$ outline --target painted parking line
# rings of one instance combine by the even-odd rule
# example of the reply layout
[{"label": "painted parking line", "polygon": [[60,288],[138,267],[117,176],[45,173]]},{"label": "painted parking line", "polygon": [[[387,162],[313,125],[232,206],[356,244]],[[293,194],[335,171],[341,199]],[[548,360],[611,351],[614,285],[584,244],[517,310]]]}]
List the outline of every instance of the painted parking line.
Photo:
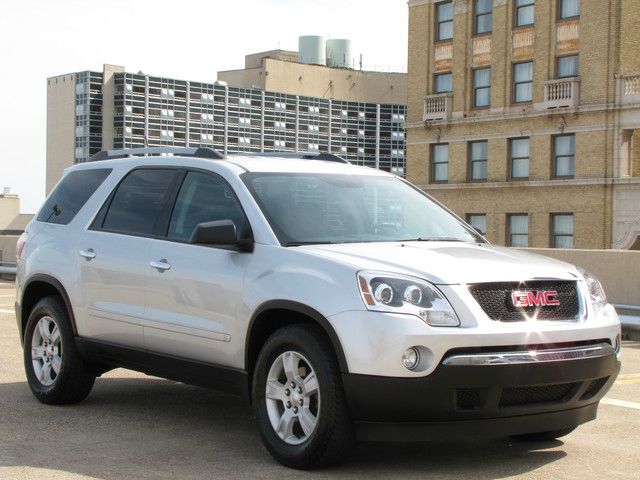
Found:
[{"label": "painted parking line", "polygon": [[640,410],[640,403],[614,399],[605,397],[599,402],[601,403],[609,405],[627,408],[638,410]]},{"label": "painted parking line", "polygon": [[14,310],[10,310],[0,309],[0,313],[15,313],[15,311]]}]

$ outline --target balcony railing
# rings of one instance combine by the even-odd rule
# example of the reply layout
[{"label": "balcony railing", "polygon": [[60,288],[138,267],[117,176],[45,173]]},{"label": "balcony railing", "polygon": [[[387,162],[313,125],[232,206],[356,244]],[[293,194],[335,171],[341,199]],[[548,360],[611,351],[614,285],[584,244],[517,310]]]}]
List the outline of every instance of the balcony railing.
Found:
[{"label": "balcony railing", "polygon": [[452,98],[451,94],[446,93],[444,94],[438,94],[426,96],[424,99],[424,106],[423,121],[447,120],[451,118],[452,102]]},{"label": "balcony railing", "polygon": [[621,103],[640,103],[640,73],[633,73],[629,74],[624,74],[619,77],[620,84],[621,98]]},{"label": "balcony railing", "polygon": [[570,78],[566,79],[561,79],[551,80],[543,82],[544,88],[544,98],[543,109],[569,108],[577,108],[579,105],[579,91],[580,81],[576,78]]}]

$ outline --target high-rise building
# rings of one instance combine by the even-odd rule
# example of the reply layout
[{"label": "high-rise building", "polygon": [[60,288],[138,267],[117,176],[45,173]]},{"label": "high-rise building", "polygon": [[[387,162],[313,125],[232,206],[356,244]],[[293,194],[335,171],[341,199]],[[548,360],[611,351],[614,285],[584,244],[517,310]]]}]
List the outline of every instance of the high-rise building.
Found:
[{"label": "high-rise building", "polygon": [[513,246],[640,249],[640,30],[637,23],[640,0],[409,0],[409,39],[407,149],[407,178],[435,196],[483,232],[495,243]]},{"label": "high-rise building", "polygon": [[383,169],[403,176],[405,161],[404,121],[406,108],[404,103],[380,103],[378,98],[368,101],[358,98],[306,95],[266,90],[256,87],[245,88],[230,86],[225,82],[204,83],[126,72],[123,67],[105,65],[102,72],[86,71],[48,78],[47,159],[47,193],[51,190],[66,167],[78,162],[83,162],[100,150],[149,146],[209,146],[226,153],[262,151],[291,151],[330,152],[341,156],[356,164]]}]

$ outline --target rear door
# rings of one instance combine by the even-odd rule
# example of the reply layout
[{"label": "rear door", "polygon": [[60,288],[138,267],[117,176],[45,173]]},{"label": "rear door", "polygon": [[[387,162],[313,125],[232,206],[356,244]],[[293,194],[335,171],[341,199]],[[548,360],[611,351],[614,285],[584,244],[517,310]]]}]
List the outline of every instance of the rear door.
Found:
[{"label": "rear door", "polygon": [[244,276],[252,254],[231,249],[192,244],[188,243],[195,228],[200,223],[221,220],[233,220],[239,239],[252,235],[246,217],[232,189],[223,178],[210,172],[189,171],[184,178],[166,226],[166,237],[153,240],[150,252],[147,256],[147,284],[144,335],[148,350],[190,359],[228,366],[241,366],[243,362],[242,350],[238,346],[240,334],[236,318],[242,306]]},{"label": "rear door", "polygon": [[82,236],[79,242],[79,277],[84,299],[85,334],[90,338],[126,346],[144,348],[142,324],[144,310],[145,278],[148,268],[148,256],[159,221],[172,188],[176,188],[179,169],[145,167],[133,170],[126,175],[107,200],[91,226]]}]

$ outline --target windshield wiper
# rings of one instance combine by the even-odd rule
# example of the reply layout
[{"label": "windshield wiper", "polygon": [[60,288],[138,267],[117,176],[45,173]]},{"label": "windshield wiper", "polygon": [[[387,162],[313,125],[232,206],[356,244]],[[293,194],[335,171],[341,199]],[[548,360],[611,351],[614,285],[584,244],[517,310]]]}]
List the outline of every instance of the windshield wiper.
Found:
[{"label": "windshield wiper", "polygon": [[402,240],[399,242],[410,242],[414,241],[419,242],[433,242],[437,241],[448,242],[465,242],[465,240],[454,237],[418,237],[418,238]]},{"label": "windshield wiper", "polygon": [[318,245],[333,244],[336,242],[326,241],[303,241],[301,242],[297,241],[293,241],[291,242],[286,242],[285,245],[287,247],[292,247],[308,245]]},{"label": "windshield wiper", "polygon": [[55,205],[53,205],[51,214],[49,215],[45,221],[45,222],[49,222],[50,221],[52,217],[56,216],[56,217],[60,215],[62,212],[62,211],[58,206],[56,203]]}]

